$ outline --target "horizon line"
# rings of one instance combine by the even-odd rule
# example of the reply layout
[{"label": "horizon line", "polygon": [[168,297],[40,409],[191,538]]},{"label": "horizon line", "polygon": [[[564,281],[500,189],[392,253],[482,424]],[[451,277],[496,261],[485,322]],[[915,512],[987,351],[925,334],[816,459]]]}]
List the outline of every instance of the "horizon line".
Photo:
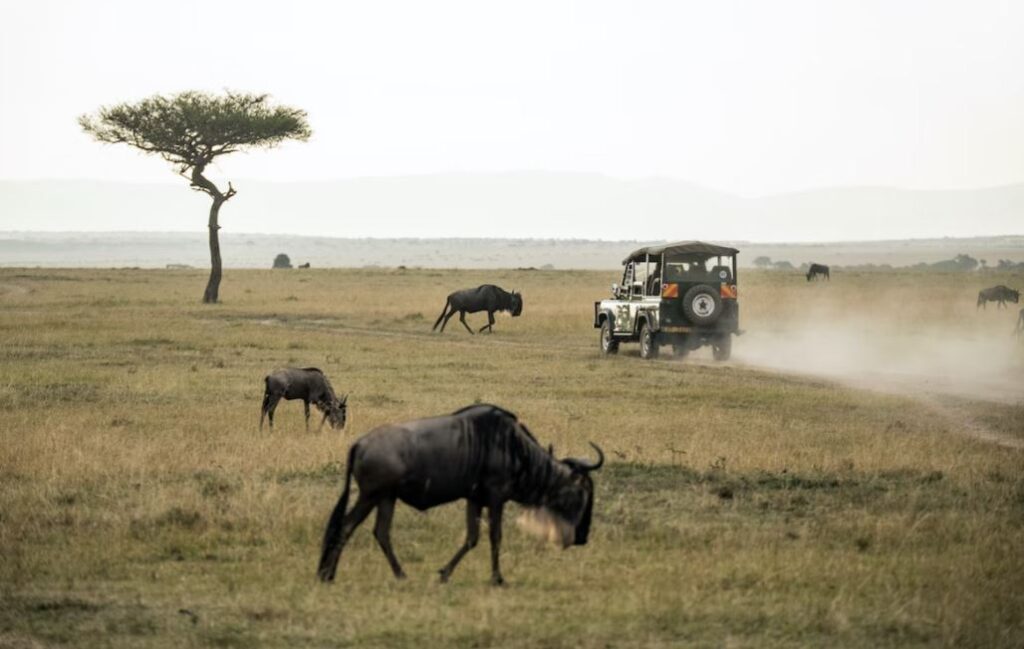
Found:
[{"label": "horizon line", "polygon": [[[830,184],[750,194],[718,188],[679,177],[662,174],[632,175],[618,175],[605,172],[589,171],[578,171],[512,169],[500,171],[441,171],[384,175],[375,174],[292,180],[282,180],[240,176],[231,182],[249,182],[276,185],[325,184],[361,181],[375,181],[405,179],[421,179],[445,177],[542,176],[586,176],[624,183],[663,181],[684,184],[702,190],[749,200],[840,190],[882,190],[927,193],[953,193],[996,190],[1024,185],[1024,180],[985,185],[936,188],[887,184]],[[180,178],[171,172],[165,180],[111,179],[88,177],[52,177],[0,178],[0,183],[18,183],[27,184],[53,182],[75,182],[105,184],[151,185],[181,186]]]}]

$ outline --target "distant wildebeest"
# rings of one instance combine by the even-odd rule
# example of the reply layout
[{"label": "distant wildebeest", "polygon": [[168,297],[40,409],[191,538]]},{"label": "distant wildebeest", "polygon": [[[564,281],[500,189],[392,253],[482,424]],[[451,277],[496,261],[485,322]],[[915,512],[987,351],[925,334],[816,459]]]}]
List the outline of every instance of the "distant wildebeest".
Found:
[{"label": "distant wildebeest", "polygon": [[460,315],[460,321],[470,333],[474,333],[465,320],[466,313],[474,313],[487,310],[488,318],[488,324],[480,328],[480,332],[486,329],[493,333],[494,311],[509,311],[513,317],[517,317],[521,314],[523,304],[521,295],[515,291],[509,292],[495,285],[482,285],[476,288],[460,290],[450,294],[442,311],[433,328],[435,331],[439,326],[442,333],[448,321],[457,311]]},{"label": "distant wildebeest", "polygon": [[302,264],[297,268],[302,269],[307,269],[311,268],[311,266],[309,262],[307,262]]},{"label": "distant wildebeest", "polygon": [[822,275],[826,280],[830,280],[830,268],[826,265],[815,263],[811,263],[806,276],[808,282]]},{"label": "distant wildebeest", "polygon": [[279,401],[283,398],[287,400],[302,399],[304,404],[306,432],[309,430],[310,407],[311,403],[324,413],[318,431],[322,429],[325,420],[330,419],[332,428],[343,429],[347,418],[347,395],[338,400],[328,379],[319,368],[289,368],[277,370],[265,377],[265,391],[262,404],[260,423],[260,430],[262,430],[264,415],[269,418],[270,429],[273,429],[274,413]]},{"label": "distant wildebeest", "polygon": [[[600,468],[605,460],[600,448],[591,443],[598,454],[598,462],[569,458],[557,461],[550,449],[544,449],[514,414],[494,405],[480,404],[461,409],[452,414],[376,428],[357,440],[349,449],[344,488],[326,526],[318,572],[321,581],[333,581],[342,550],[353,532],[374,508],[378,508],[374,534],[397,579],[406,577],[391,547],[390,530],[395,504],[398,499],[421,511],[463,498],[467,503],[467,534],[464,544],[439,572],[442,583],[447,581],[463,556],[478,543],[482,508],[488,508],[491,551],[492,584],[503,584],[499,563],[503,508],[508,500],[538,509],[560,523],[562,547],[587,544],[593,505],[593,483],[589,473]],[[358,500],[346,514],[352,476],[359,486]]]},{"label": "distant wildebeest", "polygon": [[998,307],[1005,307],[1007,301],[1018,303],[1020,292],[1003,285],[998,285],[979,291],[976,307],[986,307],[987,301],[993,301],[998,302]]}]

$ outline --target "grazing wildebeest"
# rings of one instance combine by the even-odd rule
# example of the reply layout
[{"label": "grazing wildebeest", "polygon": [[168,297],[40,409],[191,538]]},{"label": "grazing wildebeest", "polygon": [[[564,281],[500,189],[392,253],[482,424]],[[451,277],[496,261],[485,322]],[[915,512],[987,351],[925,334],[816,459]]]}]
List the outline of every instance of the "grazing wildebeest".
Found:
[{"label": "grazing wildebeest", "polygon": [[439,325],[442,333],[448,321],[457,311],[460,315],[460,321],[470,333],[474,333],[465,320],[466,313],[474,313],[482,311],[488,311],[488,324],[480,328],[480,332],[486,329],[493,333],[494,311],[509,311],[514,318],[521,314],[523,305],[521,295],[515,291],[509,292],[495,285],[482,285],[474,289],[466,289],[454,292],[449,295],[442,311],[433,328],[436,331]]},{"label": "grazing wildebeest", "polygon": [[[539,509],[562,523],[562,547],[587,543],[593,507],[593,483],[589,474],[601,467],[605,458],[599,447],[591,443],[600,458],[594,463],[579,459],[556,460],[550,450],[545,450],[514,414],[494,405],[480,404],[461,409],[452,414],[376,428],[357,440],[349,450],[344,488],[327,524],[317,576],[323,581],[333,581],[342,550],[353,532],[374,508],[378,508],[374,534],[397,579],[405,576],[390,543],[390,530],[396,499],[422,510],[465,498],[467,534],[464,544],[440,571],[441,582],[446,582],[463,556],[478,543],[482,508],[488,508],[493,585],[504,583],[499,566],[503,508],[508,500]],[[359,486],[358,500],[346,514],[352,476]]]},{"label": "grazing wildebeest", "polygon": [[1005,302],[1010,301],[1015,303],[1019,303],[1019,291],[1010,288],[1004,285],[999,285],[984,289],[979,292],[976,307],[986,307],[987,301],[994,301],[998,302],[998,307],[1005,307]]},{"label": "grazing wildebeest", "polygon": [[811,263],[806,276],[808,282],[822,275],[826,280],[830,280],[830,268],[826,265],[815,263]]},{"label": "grazing wildebeest", "polygon": [[330,419],[332,428],[343,429],[346,423],[347,411],[347,395],[338,400],[329,381],[319,368],[309,368],[289,368],[277,370],[265,377],[265,391],[261,409],[260,430],[262,430],[264,415],[269,418],[270,428],[273,429],[274,413],[279,401],[283,398],[287,400],[302,399],[304,404],[306,431],[309,431],[310,402],[324,413],[318,430],[322,429],[325,420]]}]

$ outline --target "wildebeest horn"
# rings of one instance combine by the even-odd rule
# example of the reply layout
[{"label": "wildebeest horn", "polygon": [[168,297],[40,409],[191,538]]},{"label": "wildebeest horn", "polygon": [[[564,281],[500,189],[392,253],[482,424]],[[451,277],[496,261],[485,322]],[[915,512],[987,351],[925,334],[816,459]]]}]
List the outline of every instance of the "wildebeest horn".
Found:
[{"label": "wildebeest horn", "polygon": [[598,454],[598,461],[594,463],[587,460],[572,458],[566,458],[565,462],[574,468],[580,471],[586,472],[598,470],[603,466],[605,458],[602,449],[592,442],[589,442]]},{"label": "wildebeest horn", "polygon": [[349,395],[346,393],[339,401],[339,405],[343,405],[347,403],[347,399]]}]

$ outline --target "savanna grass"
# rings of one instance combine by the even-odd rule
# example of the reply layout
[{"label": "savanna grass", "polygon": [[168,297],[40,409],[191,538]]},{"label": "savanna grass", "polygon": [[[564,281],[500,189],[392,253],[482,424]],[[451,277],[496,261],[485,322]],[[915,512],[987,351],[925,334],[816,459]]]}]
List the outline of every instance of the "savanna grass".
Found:
[{"label": "savanna grass", "polygon": [[[1024,644],[1024,452],[980,440],[964,431],[964,417],[1002,435],[1021,435],[1020,405],[959,400],[950,411],[907,395],[852,389],[828,380],[745,367],[742,336],[735,344],[736,362],[716,366],[703,351],[690,360],[643,362],[629,345],[615,358],[600,358],[590,303],[606,294],[613,272],[344,270],[226,272],[220,306],[200,305],[204,272],[38,270],[0,271],[0,646],[248,647],[253,646],[737,646],[947,646],[1014,647]],[[347,443],[375,425],[449,411],[477,400],[498,403],[518,413],[557,454],[586,455],[590,439],[604,447],[610,463],[599,474],[592,540],[586,547],[557,552],[508,526],[502,559],[508,588],[490,588],[486,548],[471,552],[447,586],[435,574],[462,541],[464,512],[456,505],[421,514],[399,507],[393,543],[411,579],[395,582],[366,525],[344,551],[336,584],[324,587],[313,578],[323,526],[340,490]],[[1008,357],[1024,353],[1010,338],[1007,312],[973,312],[977,282],[961,275],[836,274],[831,284],[807,285],[799,275],[746,272],[740,275],[743,328],[784,333],[809,315],[860,318],[868,312],[879,326],[1002,336]],[[263,374],[283,365],[318,366],[351,398],[348,430],[305,434],[300,404],[282,402],[274,432],[257,433]],[[429,331],[449,291],[486,282],[524,292],[523,317],[499,316],[493,336],[469,336],[453,319],[443,336]]]}]

